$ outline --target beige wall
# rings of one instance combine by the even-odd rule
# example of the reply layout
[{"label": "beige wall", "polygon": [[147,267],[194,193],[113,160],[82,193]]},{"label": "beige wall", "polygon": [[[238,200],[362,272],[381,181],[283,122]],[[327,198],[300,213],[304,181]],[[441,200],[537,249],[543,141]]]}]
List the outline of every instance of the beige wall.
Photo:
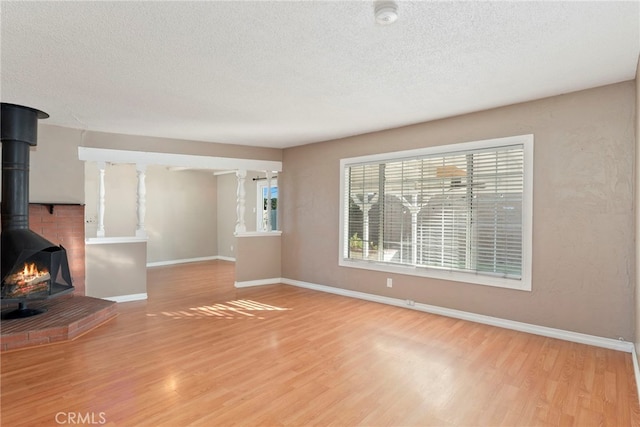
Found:
[{"label": "beige wall", "polygon": [[272,279],[281,277],[281,236],[262,236],[240,237],[236,239],[237,250],[235,275],[236,282],[241,282]]},{"label": "beige wall", "polygon": [[[30,202],[85,203],[85,164],[78,159],[78,146],[98,148],[103,148],[210,156],[282,161],[282,150],[274,149],[161,138],[87,131],[48,125],[46,120],[39,120],[38,125],[38,145],[31,149]],[[86,177],[91,181],[96,179],[92,174]],[[90,200],[86,204],[94,206],[96,201]]]},{"label": "beige wall", "polygon": [[82,145],[86,147],[139,151],[183,154],[250,159],[281,161],[282,157],[282,149],[262,148],[236,145],[202,142],[175,139],[119,134],[88,131],[85,135]]},{"label": "beige wall", "polygon": [[55,126],[46,125],[46,120],[40,120],[38,128],[38,145],[31,148],[30,157],[30,202],[39,202],[77,203],[84,204],[84,166],[82,161],[78,160],[77,148],[81,140],[81,131]]},{"label": "beige wall", "polygon": [[[124,164],[107,164],[105,168],[105,203],[104,224],[106,237],[113,237],[134,236],[137,222],[136,209],[137,176],[134,165]],[[86,224],[85,233],[87,237],[95,237],[97,228],[98,185],[99,175],[98,168],[95,162],[85,162],[85,199],[86,203],[85,214]]]},{"label": "beige wall", "polygon": [[146,285],[146,243],[131,243],[86,245],[86,295],[99,298],[133,295],[147,292]]},{"label": "beige wall", "polygon": [[236,246],[234,234],[237,214],[236,215],[237,182],[235,174],[225,174],[217,177],[217,187],[218,204],[217,219],[218,255],[225,257],[235,258]]},{"label": "beige wall", "polygon": [[[634,259],[633,226],[633,179],[634,145],[633,116],[635,97],[633,81],[619,84],[392,130],[310,145],[285,149],[283,157],[283,170],[279,182],[282,199],[282,274],[287,278],[404,299],[534,324],[607,337],[633,340],[633,283]],[[346,157],[501,137],[529,133],[535,135],[534,204],[533,290],[528,292],[403,275],[389,274],[338,266],[339,212],[339,160]],[[385,287],[386,277],[394,278],[394,288]]]},{"label": "beige wall", "polygon": [[146,229],[149,237],[148,246],[148,262],[158,262],[214,256],[218,254],[217,245],[217,187],[216,178],[211,172],[197,171],[173,171],[161,166],[148,166],[146,175],[147,193]]},{"label": "beige wall", "polygon": [[246,211],[245,220],[247,232],[256,231],[257,217],[257,183],[252,179],[258,177],[263,177],[266,175],[262,172],[252,171],[248,171],[245,184],[246,198]]},{"label": "beige wall", "polygon": [[635,180],[635,251],[635,298],[634,315],[635,335],[634,340],[636,347],[636,353],[640,359],[640,56],[639,58],[636,72],[635,87]]},{"label": "beige wall", "polygon": [[[216,178],[211,172],[197,171],[171,171],[165,166],[149,165],[146,172],[146,207],[145,226],[149,238],[147,252],[149,262],[170,261],[213,256],[217,255],[217,189]],[[135,166],[127,164],[106,165],[105,174],[105,236],[111,237],[134,236],[137,224],[137,175]],[[98,169],[95,163],[87,162],[85,166],[86,172],[86,236],[96,237],[97,221]]]}]

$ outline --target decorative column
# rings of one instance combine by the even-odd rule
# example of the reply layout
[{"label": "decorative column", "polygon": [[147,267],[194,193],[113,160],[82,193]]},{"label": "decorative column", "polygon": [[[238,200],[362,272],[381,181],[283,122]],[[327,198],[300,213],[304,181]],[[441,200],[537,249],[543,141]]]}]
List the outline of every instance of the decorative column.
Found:
[{"label": "decorative column", "polygon": [[146,185],[145,181],[146,175],[146,165],[142,164],[136,164],[137,180],[137,218],[136,237],[146,238],[147,234],[145,228],[146,204]]},{"label": "decorative column", "polygon": [[378,196],[375,192],[374,194],[365,194],[361,197],[363,198],[357,197],[352,201],[363,211],[363,230],[361,238],[363,242],[363,258],[368,258],[369,254],[369,227],[369,212],[373,205],[377,200]]},{"label": "decorative column", "polygon": [[271,187],[272,171],[265,171],[267,184],[267,207],[266,211],[267,215],[266,226],[266,231],[268,232],[273,231],[271,220],[271,212],[272,208],[271,201]]},{"label": "decorative column", "polygon": [[104,219],[105,207],[105,174],[106,162],[98,162],[97,164],[99,171],[98,194],[98,207],[97,230],[96,237],[105,237]]},{"label": "decorative column", "polygon": [[417,266],[418,254],[418,215],[424,204],[418,204],[418,194],[413,194],[411,197],[411,201],[408,200],[408,196],[403,197],[403,203],[404,207],[408,209],[411,214],[411,230],[412,264]]},{"label": "decorative column", "polygon": [[245,182],[247,171],[245,170],[236,170],[237,184],[237,220],[235,228],[235,233],[242,233],[246,232],[245,217],[245,199],[246,195],[245,186]]}]

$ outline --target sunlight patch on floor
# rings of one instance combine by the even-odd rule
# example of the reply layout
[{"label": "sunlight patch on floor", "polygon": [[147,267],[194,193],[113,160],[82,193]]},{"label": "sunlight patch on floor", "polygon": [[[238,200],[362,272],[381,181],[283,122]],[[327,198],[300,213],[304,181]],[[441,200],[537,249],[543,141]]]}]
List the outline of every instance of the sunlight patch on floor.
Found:
[{"label": "sunlight patch on floor", "polygon": [[[188,310],[170,311],[163,311],[158,314],[162,316],[176,319],[189,318],[202,318],[235,319],[239,318],[260,319],[264,319],[264,317],[260,316],[261,312],[270,311],[287,311],[292,309],[265,304],[251,300],[232,300],[224,303],[220,303],[189,308]],[[147,317],[154,317],[159,315],[155,313],[148,313]]]}]

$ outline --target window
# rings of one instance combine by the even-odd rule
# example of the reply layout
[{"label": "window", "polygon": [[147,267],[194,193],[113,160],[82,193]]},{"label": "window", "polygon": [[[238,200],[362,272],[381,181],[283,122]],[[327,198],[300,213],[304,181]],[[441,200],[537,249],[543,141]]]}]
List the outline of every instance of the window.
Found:
[{"label": "window", "polygon": [[[278,207],[278,188],[277,179],[272,179],[270,183],[271,187],[271,210],[268,209],[268,185],[266,180],[257,181],[257,189],[256,230],[264,232],[274,230],[278,230],[278,225],[277,221],[278,217],[277,213]],[[269,229],[267,218],[270,217],[270,222],[271,228]]]},{"label": "window", "polygon": [[533,135],[512,137],[341,160],[341,232],[340,265],[526,290],[531,290],[531,240]]}]

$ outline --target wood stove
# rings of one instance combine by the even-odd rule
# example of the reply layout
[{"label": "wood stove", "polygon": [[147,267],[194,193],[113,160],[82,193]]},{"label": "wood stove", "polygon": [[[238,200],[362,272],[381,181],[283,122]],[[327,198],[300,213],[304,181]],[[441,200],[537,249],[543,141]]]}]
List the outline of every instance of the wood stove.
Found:
[{"label": "wood stove", "polygon": [[0,272],[1,282],[0,301],[3,305],[18,304],[18,309],[2,315],[2,319],[26,317],[44,312],[46,309],[33,310],[26,307],[29,301],[46,299],[72,292],[74,288],[72,284],[66,251],[62,246],[58,246],[29,229],[29,161],[30,147],[37,145],[37,120],[48,118],[47,113],[31,108],[13,104],[1,103],[0,139],[2,146],[2,201],[0,207],[2,230],[0,234],[1,265]]}]

